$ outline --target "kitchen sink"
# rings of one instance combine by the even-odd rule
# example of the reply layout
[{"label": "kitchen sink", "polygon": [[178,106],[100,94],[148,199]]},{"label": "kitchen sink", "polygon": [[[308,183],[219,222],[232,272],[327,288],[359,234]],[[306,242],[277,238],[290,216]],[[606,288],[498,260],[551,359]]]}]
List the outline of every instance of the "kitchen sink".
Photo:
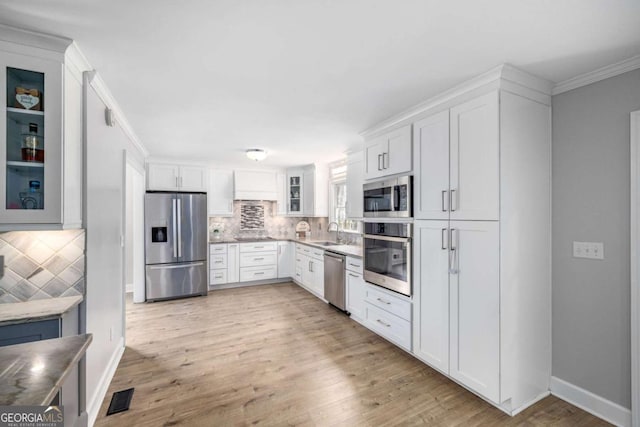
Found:
[{"label": "kitchen sink", "polygon": [[310,242],[310,243],[323,246],[332,246],[341,245],[340,243],[325,241],[322,241],[318,242]]}]

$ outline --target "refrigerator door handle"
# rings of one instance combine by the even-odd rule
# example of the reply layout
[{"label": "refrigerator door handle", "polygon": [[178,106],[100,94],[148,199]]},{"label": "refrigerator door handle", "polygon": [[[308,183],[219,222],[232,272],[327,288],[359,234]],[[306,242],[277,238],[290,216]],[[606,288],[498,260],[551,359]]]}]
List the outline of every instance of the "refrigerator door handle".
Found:
[{"label": "refrigerator door handle", "polygon": [[161,270],[178,269],[204,265],[204,263],[202,262],[196,262],[192,263],[182,263],[178,265],[171,265],[167,266],[163,265],[153,266],[149,266],[150,271],[151,270]]},{"label": "refrigerator door handle", "polygon": [[177,224],[178,222],[177,231],[177,257],[180,258],[182,257],[182,249],[181,251],[182,243],[182,235],[181,230],[182,214],[181,216],[182,210],[182,203],[181,199],[176,199],[177,203]]},{"label": "refrigerator door handle", "polygon": [[173,233],[173,257],[176,258],[178,257],[178,252],[177,229],[177,201],[176,199],[172,199],[172,211]]}]

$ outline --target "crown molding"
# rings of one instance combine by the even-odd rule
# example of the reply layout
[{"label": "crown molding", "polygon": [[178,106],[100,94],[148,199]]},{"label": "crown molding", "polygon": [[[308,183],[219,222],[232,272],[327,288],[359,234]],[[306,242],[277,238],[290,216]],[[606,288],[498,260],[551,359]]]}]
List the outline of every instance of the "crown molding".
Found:
[{"label": "crown molding", "polygon": [[82,76],[83,72],[92,70],[91,65],[76,43],[72,42],[70,46],[67,48],[65,56],[65,64],[69,72],[70,72],[81,84],[83,80]]},{"label": "crown molding", "polygon": [[478,76],[466,81],[431,98],[383,121],[361,132],[359,135],[365,139],[382,131],[390,129],[408,120],[416,118],[431,109],[450,101],[471,91],[501,80],[511,83],[519,87],[527,89],[548,99],[551,94],[553,83],[528,73],[509,64],[505,63],[495,67],[488,71]]},{"label": "crown molding", "polygon": [[5,24],[0,24],[0,40],[1,40],[25,46],[52,51],[59,53],[64,54],[66,50],[73,42],[71,39],[38,32],[20,28],[13,27]]},{"label": "crown molding", "polygon": [[145,158],[149,157],[149,152],[138,137],[127,120],[121,108],[97,71],[93,70],[94,71],[88,71],[89,75],[89,83],[94,89],[100,98],[107,107],[113,110],[117,123],[127,136],[132,143],[141,153]]},{"label": "crown molding", "polygon": [[553,88],[552,95],[556,95],[609,78],[640,68],[640,55],[636,55],[622,61],[602,67],[593,71],[576,76],[558,83]]}]

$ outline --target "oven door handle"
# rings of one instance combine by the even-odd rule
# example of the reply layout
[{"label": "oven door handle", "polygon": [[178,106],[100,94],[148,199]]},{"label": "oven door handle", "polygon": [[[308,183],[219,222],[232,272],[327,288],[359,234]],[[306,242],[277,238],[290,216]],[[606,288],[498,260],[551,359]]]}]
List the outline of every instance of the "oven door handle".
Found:
[{"label": "oven door handle", "polygon": [[405,237],[396,237],[388,236],[374,235],[366,234],[365,233],[364,238],[368,238],[370,239],[387,241],[396,242],[406,243],[410,242],[411,238]]}]

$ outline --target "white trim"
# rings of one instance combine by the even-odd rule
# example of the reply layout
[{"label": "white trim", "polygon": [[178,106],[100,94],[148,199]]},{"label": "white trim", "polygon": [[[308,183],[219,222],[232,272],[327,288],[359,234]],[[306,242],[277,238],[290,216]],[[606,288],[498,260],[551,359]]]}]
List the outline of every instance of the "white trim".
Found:
[{"label": "white trim", "polygon": [[83,72],[93,69],[85,56],[79,48],[79,46],[73,41],[68,48],[65,55],[65,64],[70,74],[81,84],[83,84]]},{"label": "white trim", "polygon": [[640,241],[640,199],[638,195],[640,179],[640,110],[630,113],[630,156],[631,160],[630,193],[631,222],[630,226],[631,246],[630,256],[631,298],[631,361],[632,399],[631,403],[634,427],[640,426],[640,292],[638,280],[640,276],[640,263],[638,263],[638,245]]},{"label": "white trim", "polygon": [[102,403],[119,364],[125,349],[124,338],[121,338],[110,360],[106,370],[103,373],[98,383],[97,389],[92,398],[88,403],[87,408],[88,418],[89,420],[88,425],[93,426],[96,420]]},{"label": "white trim", "polygon": [[121,108],[115,99],[97,71],[94,70],[90,72],[89,83],[94,89],[98,96],[107,107],[113,110],[117,123],[131,142],[142,154],[145,158],[149,157],[149,152],[135,133],[126,118]]},{"label": "white trim", "polygon": [[640,68],[640,54],[616,63],[599,68],[593,71],[578,75],[558,83],[555,85],[552,91],[552,95],[556,95],[568,91],[597,82],[612,77]]},{"label": "white trim", "polygon": [[618,426],[627,427],[631,427],[631,412],[630,410],[579,387],[556,377],[552,376],[550,384],[551,393],[555,396],[572,404],[608,422]]},{"label": "white trim", "polygon": [[69,45],[73,42],[71,39],[25,29],[13,27],[8,25],[0,24],[0,40],[2,40],[17,44],[56,52],[60,53],[64,53]]},{"label": "white trim", "polygon": [[508,414],[513,417],[545,398],[549,396],[551,392],[547,390],[536,397],[527,402],[523,404],[519,407],[511,410]]},{"label": "white trim", "polygon": [[389,129],[406,121],[416,117],[439,105],[443,104],[469,92],[496,81],[503,79],[518,86],[524,87],[540,94],[550,96],[553,85],[551,82],[530,74],[509,64],[502,64],[474,78],[464,82],[396,115],[393,116],[360,133],[360,136],[366,139],[384,130]]}]

